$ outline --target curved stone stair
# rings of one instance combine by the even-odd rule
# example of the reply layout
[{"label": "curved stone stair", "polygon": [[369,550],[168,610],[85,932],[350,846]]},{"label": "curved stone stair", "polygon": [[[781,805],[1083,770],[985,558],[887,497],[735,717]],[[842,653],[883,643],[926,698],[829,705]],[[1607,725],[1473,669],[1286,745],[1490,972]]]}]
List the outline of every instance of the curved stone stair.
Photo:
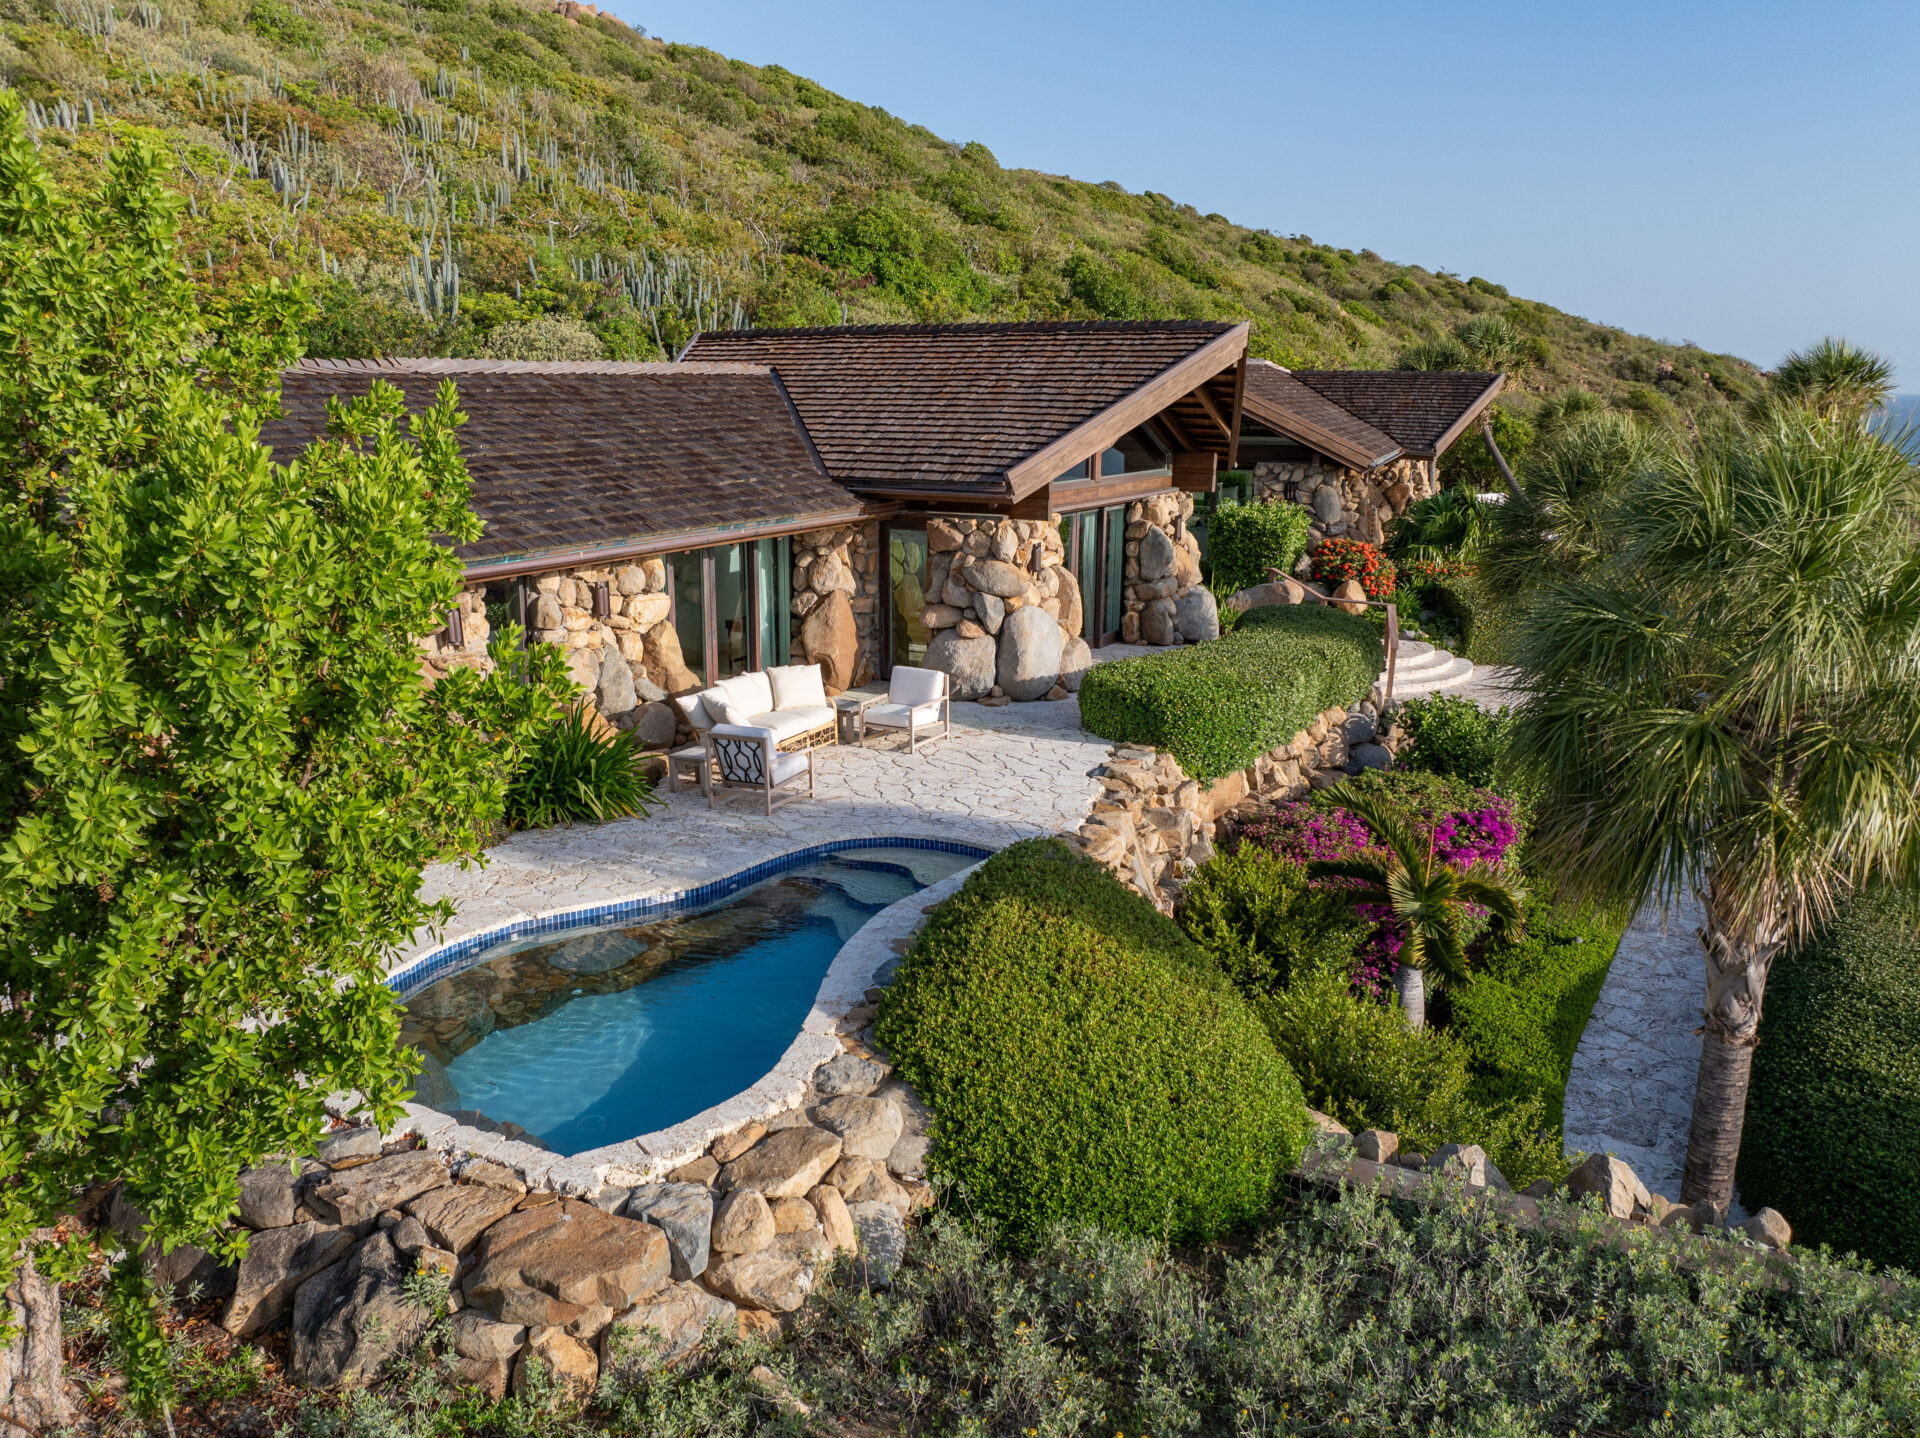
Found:
[{"label": "curved stone stair", "polygon": [[[1398,644],[1394,681],[1394,699],[1404,700],[1466,685],[1474,675],[1475,667],[1472,661],[1425,642],[1403,639]],[[1383,671],[1378,682],[1383,685],[1386,677]]]}]

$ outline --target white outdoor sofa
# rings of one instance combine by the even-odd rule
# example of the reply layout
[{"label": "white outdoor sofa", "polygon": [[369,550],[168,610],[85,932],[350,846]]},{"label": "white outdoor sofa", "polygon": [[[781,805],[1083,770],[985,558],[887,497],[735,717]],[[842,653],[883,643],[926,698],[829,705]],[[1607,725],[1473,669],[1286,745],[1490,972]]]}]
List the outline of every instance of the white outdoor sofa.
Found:
[{"label": "white outdoor sofa", "polygon": [[945,671],[909,666],[895,666],[891,673],[887,701],[866,707],[863,717],[862,744],[867,733],[875,728],[904,729],[909,733],[909,752],[917,752],[917,740],[923,728],[931,730],[940,725],[939,733],[928,737],[946,737],[951,735],[951,707],[948,675]]},{"label": "white outdoor sofa", "polygon": [[835,741],[836,715],[825,694],[821,669],[818,664],[778,666],[733,676],[695,694],[679,697],[674,701],[698,736],[704,736],[717,725],[771,730],[778,750],[806,748]]}]

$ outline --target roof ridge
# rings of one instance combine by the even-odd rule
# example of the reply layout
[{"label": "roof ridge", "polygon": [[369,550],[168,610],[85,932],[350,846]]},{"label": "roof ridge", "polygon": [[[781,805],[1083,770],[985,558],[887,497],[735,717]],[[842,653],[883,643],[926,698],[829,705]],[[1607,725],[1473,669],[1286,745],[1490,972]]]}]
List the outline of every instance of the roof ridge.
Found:
[{"label": "roof ridge", "polygon": [[699,332],[690,343],[709,344],[737,340],[761,340],[771,337],[810,337],[915,336],[1068,333],[1197,333],[1224,334],[1235,328],[1238,322],[1180,319],[1176,320],[1046,320],[928,324],[889,324],[779,328],[775,327]]},{"label": "roof ridge", "polygon": [[765,375],[772,372],[769,365],[742,361],[525,361],[483,358],[405,357],[328,359],[305,357],[289,367],[290,371],[331,373],[406,373],[564,375],[656,375],[666,377],[681,375]]}]

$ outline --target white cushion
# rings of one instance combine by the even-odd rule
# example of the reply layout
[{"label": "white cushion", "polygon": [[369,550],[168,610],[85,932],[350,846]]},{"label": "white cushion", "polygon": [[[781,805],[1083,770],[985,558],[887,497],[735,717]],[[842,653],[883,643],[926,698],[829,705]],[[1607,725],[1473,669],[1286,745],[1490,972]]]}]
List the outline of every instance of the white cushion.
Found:
[{"label": "white cushion", "polygon": [[766,671],[772,686],[772,708],[779,710],[827,707],[821,666],[817,664],[774,666]]},{"label": "white cushion", "polygon": [[726,692],[735,708],[747,714],[757,714],[776,708],[770,681],[764,672],[755,671],[736,675],[720,681],[717,687]]},{"label": "white cushion", "polygon": [[710,729],[716,721],[706,708],[699,694],[676,697],[673,702],[681,711],[690,726],[696,730],[703,731]]},{"label": "white cushion", "polygon": [[831,708],[818,708],[780,709],[753,716],[745,721],[748,725],[767,729],[773,733],[778,743],[821,727],[834,724],[836,716]]},{"label": "white cushion", "polygon": [[717,724],[743,726],[751,723],[752,715],[758,711],[742,707],[736,696],[725,687],[724,683],[702,691],[697,696],[710,719],[710,725]]},{"label": "white cushion", "polygon": [[895,703],[885,703],[868,707],[864,721],[867,726],[916,728],[940,723],[941,707],[938,703],[928,703],[915,706]]},{"label": "white cushion", "polygon": [[806,772],[810,758],[810,751],[802,751],[788,753],[776,753],[773,763],[773,782],[777,785]]},{"label": "white cushion", "polygon": [[896,666],[892,671],[889,683],[889,699],[896,705],[914,706],[940,700],[946,693],[947,676],[944,671],[910,666]]}]

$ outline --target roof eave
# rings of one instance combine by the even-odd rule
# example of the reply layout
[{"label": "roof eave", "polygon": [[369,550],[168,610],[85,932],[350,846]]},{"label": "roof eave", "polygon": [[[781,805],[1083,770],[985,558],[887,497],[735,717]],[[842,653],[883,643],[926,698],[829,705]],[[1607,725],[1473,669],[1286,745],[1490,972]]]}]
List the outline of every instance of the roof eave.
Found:
[{"label": "roof eave", "polygon": [[1102,448],[1240,360],[1247,348],[1251,322],[1243,321],[1166,368],[1148,382],[1007,469],[1004,475],[1011,500],[1022,499],[1053,479],[1058,474]]},{"label": "roof eave", "polygon": [[1376,456],[1325,430],[1263,399],[1249,389],[1242,400],[1245,411],[1257,420],[1292,439],[1353,469],[1367,470],[1392,461],[1405,452],[1403,447],[1396,445]]},{"label": "roof eave", "polygon": [[1436,458],[1445,452],[1485,410],[1503,389],[1506,375],[1496,374],[1491,383],[1461,414],[1454,422],[1435,442],[1431,449],[1422,452],[1410,451],[1415,457]]}]

